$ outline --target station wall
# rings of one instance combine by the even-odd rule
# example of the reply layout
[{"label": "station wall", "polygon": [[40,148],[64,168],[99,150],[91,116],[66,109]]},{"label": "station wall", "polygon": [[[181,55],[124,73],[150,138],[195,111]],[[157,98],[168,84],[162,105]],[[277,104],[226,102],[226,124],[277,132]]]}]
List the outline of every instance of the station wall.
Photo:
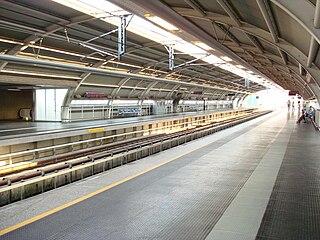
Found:
[{"label": "station wall", "polygon": [[28,108],[33,109],[33,90],[32,90],[10,91],[5,89],[0,89],[0,120],[10,120],[19,119],[19,110],[22,108]]}]

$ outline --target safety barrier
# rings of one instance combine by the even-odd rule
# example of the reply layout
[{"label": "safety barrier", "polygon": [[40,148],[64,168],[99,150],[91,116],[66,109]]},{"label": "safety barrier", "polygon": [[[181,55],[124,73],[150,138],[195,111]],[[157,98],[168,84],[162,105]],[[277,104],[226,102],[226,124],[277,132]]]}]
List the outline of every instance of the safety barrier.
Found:
[{"label": "safety barrier", "polygon": [[[248,110],[229,111],[213,113],[207,116],[202,116],[190,118],[186,116],[183,120],[172,120],[173,124],[167,124],[164,126],[133,131],[101,137],[94,138],[67,143],[50,146],[31,149],[24,150],[17,152],[5,154],[0,155],[0,161],[7,161],[10,165],[20,163],[16,160],[23,159],[28,159],[31,165],[31,162],[42,158],[38,157],[41,156],[49,151],[52,151],[52,156],[59,157],[63,149],[69,148],[72,153],[76,153],[82,149],[91,146],[102,146],[108,143],[116,141],[116,139],[123,138],[125,139],[132,138],[139,135],[148,135],[165,132],[168,133],[182,130],[187,128],[194,127],[201,124],[209,123],[215,121],[221,121],[227,119],[231,117],[237,116],[249,113],[254,111],[254,109],[246,109]],[[0,173],[3,172],[5,167],[0,167]],[[74,150],[74,149],[82,148],[79,150]],[[9,168],[15,166],[8,166]],[[177,122],[180,121],[184,122]]]}]

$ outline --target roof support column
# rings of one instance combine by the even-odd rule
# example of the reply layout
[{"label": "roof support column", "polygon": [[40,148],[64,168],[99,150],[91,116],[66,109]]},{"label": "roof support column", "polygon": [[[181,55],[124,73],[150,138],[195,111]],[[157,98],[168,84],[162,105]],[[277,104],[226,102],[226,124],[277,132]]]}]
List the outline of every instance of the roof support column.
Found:
[{"label": "roof support column", "polygon": [[[311,39],[309,51],[307,62],[307,67],[311,67],[312,64],[316,56],[319,46],[319,44],[313,36],[312,35]],[[317,0],[315,12],[314,21],[314,27],[316,28],[320,28],[320,0]]]}]

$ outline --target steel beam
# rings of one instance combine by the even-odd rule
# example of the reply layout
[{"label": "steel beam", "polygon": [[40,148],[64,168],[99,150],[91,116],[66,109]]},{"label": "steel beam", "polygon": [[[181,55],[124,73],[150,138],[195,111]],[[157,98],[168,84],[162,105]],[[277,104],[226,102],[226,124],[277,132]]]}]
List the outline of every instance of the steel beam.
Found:
[{"label": "steel beam", "polygon": [[[25,39],[23,40],[24,44],[25,45],[17,45],[6,54],[14,55],[18,54],[21,51],[25,50],[28,46],[29,44],[37,41],[42,38],[62,29],[66,27],[74,25],[89,19],[91,20],[94,17],[86,15],[82,15],[73,18],[69,20],[63,20],[61,19],[59,23],[55,23],[50,25],[46,28],[45,32],[39,35],[34,34],[29,36]],[[4,68],[7,64],[6,62],[5,62],[0,65],[0,70]]]},{"label": "steel beam", "polygon": [[314,27],[316,28],[320,28],[320,0],[317,0],[316,5],[315,13],[314,18]]},{"label": "steel beam", "polygon": [[319,46],[318,42],[312,37],[311,39],[309,51],[307,62],[307,67],[309,68],[311,67],[314,60],[317,54]]},{"label": "steel beam", "polygon": [[[318,6],[315,7],[311,2],[312,1],[302,1],[282,0],[269,0],[273,3],[278,7],[280,8],[291,17],[299,24],[310,34],[314,37],[317,42],[320,43],[320,31],[315,26],[315,12],[320,10],[317,10]],[[319,5],[318,0],[317,1],[317,5]]]},{"label": "steel beam", "polygon": [[[141,6],[146,10],[151,12],[156,15],[161,17],[161,18],[165,19],[186,33],[196,37],[200,41],[212,47],[223,54],[229,57],[238,63],[242,65],[248,69],[258,74],[262,74],[252,66],[242,59],[228,48],[224,46],[220,43],[212,36],[175,11],[166,5],[161,1],[155,1],[135,0],[133,5],[128,6],[124,1],[118,1],[112,0],[110,1],[115,2],[123,8],[133,12],[134,5]],[[268,77],[264,76],[266,79],[270,79]],[[205,16],[208,14],[205,12]]]},{"label": "steel beam", "polygon": [[263,47],[262,46],[257,39],[257,38],[247,33],[246,34],[246,35],[252,44],[257,48],[260,53],[263,53],[264,51]]},{"label": "steel beam", "polygon": [[273,40],[276,44],[279,41],[278,36],[277,30],[275,25],[271,10],[268,4],[265,0],[256,0],[262,14],[265,21],[267,25]]},{"label": "steel beam", "polygon": [[[241,20],[237,13],[233,10],[232,6],[225,0],[217,0],[217,1],[220,5],[234,22],[235,22],[235,25],[239,27],[241,26]],[[260,53],[263,53],[263,47],[255,37],[249,34],[245,33],[245,34],[252,44],[257,48]],[[240,47],[239,41],[237,43]],[[234,38],[236,37],[234,36],[233,36]]]},{"label": "steel beam", "polygon": [[[18,63],[31,65],[35,64],[39,67],[64,69],[78,72],[91,73],[119,77],[130,77],[138,79],[142,79],[160,82],[166,82],[176,84],[181,84],[185,86],[196,86],[200,88],[214,89],[218,89],[225,90],[225,89],[214,87],[182,82],[178,81],[144,75],[128,73],[124,72],[107,70],[105,69],[93,68],[75,65],[73,64],[68,64],[41,60],[37,59],[33,59],[15,56],[3,54],[0,54],[0,60]],[[235,92],[242,92],[244,91],[232,90],[228,90]]]},{"label": "steel beam", "polygon": [[230,33],[228,29],[225,28],[222,24],[214,22],[213,24],[221,31],[222,31],[222,33],[229,37],[229,39],[233,42],[239,47],[240,47],[240,42],[234,35]]},{"label": "steel beam", "polygon": [[[150,61],[159,63],[157,62],[160,62],[156,59],[151,59],[147,58],[149,59],[140,56],[134,55],[131,56],[131,55],[127,53],[126,56],[126,57],[135,58],[140,58],[145,61]],[[57,35],[53,33],[50,37],[59,37],[59,39],[63,39],[65,37],[58,35]],[[80,41],[76,40],[71,37],[70,36],[70,41],[74,42],[75,43],[80,43]],[[189,69],[185,69],[185,71],[192,73],[193,73],[196,71]],[[201,73],[204,76],[210,77],[211,76]],[[36,31],[36,29],[33,29],[33,31]],[[163,64],[167,66],[167,64],[163,63]],[[198,74],[200,72],[195,72]],[[93,43],[92,46],[95,46]],[[108,50],[111,50],[109,49],[105,48]]]},{"label": "steel beam", "polygon": [[283,51],[278,47],[279,48],[277,48],[281,57],[283,61],[284,65],[288,65],[288,58],[285,52]]},{"label": "steel beam", "polygon": [[184,0],[185,2],[199,13],[203,16],[207,15],[206,14],[204,10],[200,5],[199,3],[194,0]]},{"label": "steel beam", "polygon": [[232,8],[229,3],[225,0],[216,0],[225,11],[233,20],[238,27],[241,26],[240,18],[239,17],[236,13]]},{"label": "steel beam", "polygon": [[150,83],[149,83],[144,92],[143,92],[139,98],[142,100],[144,100],[152,89],[152,88],[158,84],[158,82],[152,82]]},{"label": "steel beam", "polygon": [[[269,32],[262,29],[257,26],[250,24],[246,22],[242,22],[242,27],[237,27],[230,18],[220,14],[208,12],[206,17],[200,17],[195,14],[191,12],[186,13],[182,10],[180,10],[182,15],[186,17],[191,18],[204,19],[210,21],[216,21],[223,22],[242,31],[250,34],[262,40],[272,46],[277,47],[288,54],[303,66],[311,75],[318,85],[320,85],[320,77],[318,73],[319,72],[319,68],[315,66],[312,68],[307,69],[307,65],[306,62],[307,56],[297,48],[297,47],[282,39],[279,39],[279,42],[277,43],[274,42]],[[295,1],[290,1],[290,3],[294,4],[298,3]],[[276,2],[275,0],[271,2]]]},{"label": "steel beam", "polygon": [[301,76],[305,76],[306,74],[305,69],[301,66],[303,65],[299,64],[299,72]]}]

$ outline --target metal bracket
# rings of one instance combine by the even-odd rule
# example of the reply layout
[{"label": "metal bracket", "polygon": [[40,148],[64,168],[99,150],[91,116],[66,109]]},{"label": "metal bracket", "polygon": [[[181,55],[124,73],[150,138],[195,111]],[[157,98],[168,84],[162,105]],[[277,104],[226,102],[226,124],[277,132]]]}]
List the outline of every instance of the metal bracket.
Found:
[{"label": "metal bracket", "polygon": [[[187,62],[180,64],[176,66],[174,64],[174,55],[188,55],[190,54],[182,53],[174,53],[174,49],[173,46],[175,45],[163,45],[168,52],[169,54],[169,70],[171,71],[175,69],[183,66],[188,65],[192,66],[191,63],[196,62],[194,61],[200,60],[210,55],[211,54],[206,54],[202,57],[200,58],[196,58]],[[199,54],[203,55],[204,54],[200,53]],[[194,53],[194,55],[197,54],[197,53]]]},{"label": "metal bracket", "polygon": [[251,87],[250,86],[250,79],[249,78],[245,78],[245,85],[243,85],[247,88]]},{"label": "metal bracket", "polygon": [[[122,20],[118,28],[102,34],[100,35],[78,44],[82,46],[90,49],[96,51],[93,54],[97,53],[103,56],[107,56],[106,55],[114,57],[120,59],[121,56],[125,53],[126,49],[126,29],[133,17],[132,13],[127,15],[117,16],[110,16],[113,17],[118,17]],[[118,32],[118,53],[117,55],[100,49],[96,47],[91,46],[89,43],[95,40],[111,34],[117,32]],[[130,17],[131,15],[131,17],[128,22],[126,18]]]},{"label": "metal bracket", "polygon": [[80,43],[78,44],[84,47],[88,48],[95,51],[94,53],[98,53],[103,56],[107,56],[106,55],[114,57],[118,57],[117,55],[107,52],[97,48],[91,46],[84,43]]},{"label": "metal bracket", "polygon": [[173,45],[164,45],[164,47],[165,47],[169,54],[169,70],[171,71],[175,68],[174,63],[174,50]]},{"label": "metal bracket", "polygon": [[194,62],[198,60],[199,59],[195,59],[188,61],[184,63],[180,64],[174,67],[176,68],[181,67],[186,65],[190,65],[189,64]]},{"label": "metal bracket", "polygon": [[118,59],[125,53],[126,49],[126,28],[132,19],[132,16],[127,25],[127,17],[129,16],[121,16],[121,22],[119,27],[118,28]]}]

